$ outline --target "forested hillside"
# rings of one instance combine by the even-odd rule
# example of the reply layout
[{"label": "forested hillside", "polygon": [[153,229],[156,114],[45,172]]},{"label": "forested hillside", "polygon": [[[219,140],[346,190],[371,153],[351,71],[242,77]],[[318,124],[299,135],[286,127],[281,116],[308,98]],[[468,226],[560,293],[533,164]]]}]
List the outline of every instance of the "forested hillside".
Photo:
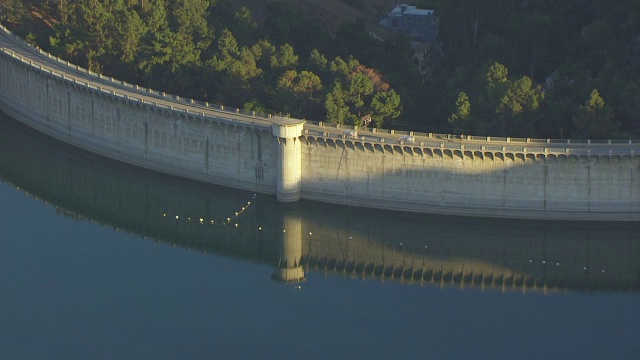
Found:
[{"label": "forested hillside", "polygon": [[[640,0],[525,0],[446,0],[422,2],[421,6],[436,9],[440,24],[439,40],[416,60],[408,40],[402,36],[379,41],[369,36],[370,24],[378,21],[370,17],[344,23],[336,31],[286,1],[269,3],[264,21],[256,22],[250,9],[225,0],[0,0],[3,23],[48,51],[86,67],[134,83],[185,96],[261,112],[287,113],[295,117],[359,125],[363,116],[371,114],[375,126],[407,127],[423,131],[561,138],[624,138],[640,136]],[[343,0],[355,9],[367,5],[364,0]]]}]

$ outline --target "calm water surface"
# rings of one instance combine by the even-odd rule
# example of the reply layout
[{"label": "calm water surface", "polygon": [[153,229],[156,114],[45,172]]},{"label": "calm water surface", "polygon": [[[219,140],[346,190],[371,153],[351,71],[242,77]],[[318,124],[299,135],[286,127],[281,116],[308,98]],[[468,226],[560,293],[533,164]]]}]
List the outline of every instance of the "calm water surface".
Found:
[{"label": "calm water surface", "polygon": [[632,224],[587,224],[451,218],[395,213],[303,202],[290,206],[279,204],[272,197],[195,183],[146,172],[83,153],[29,131],[2,114],[0,124],[0,359],[212,359],[216,358],[315,359],[520,358],[640,359],[640,226]]}]

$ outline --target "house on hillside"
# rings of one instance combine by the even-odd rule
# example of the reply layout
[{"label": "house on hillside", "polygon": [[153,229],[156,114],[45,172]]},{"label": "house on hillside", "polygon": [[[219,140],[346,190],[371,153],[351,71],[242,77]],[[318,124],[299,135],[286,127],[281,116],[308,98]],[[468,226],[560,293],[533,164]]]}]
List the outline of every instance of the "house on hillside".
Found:
[{"label": "house on hillside", "polygon": [[412,41],[426,43],[435,43],[439,27],[439,23],[437,18],[434,14],[435,10],[419,9],[415,6],[403,4],[397,6],[383,18],[380,20],[379,24],[405,34],[411,37]]}]

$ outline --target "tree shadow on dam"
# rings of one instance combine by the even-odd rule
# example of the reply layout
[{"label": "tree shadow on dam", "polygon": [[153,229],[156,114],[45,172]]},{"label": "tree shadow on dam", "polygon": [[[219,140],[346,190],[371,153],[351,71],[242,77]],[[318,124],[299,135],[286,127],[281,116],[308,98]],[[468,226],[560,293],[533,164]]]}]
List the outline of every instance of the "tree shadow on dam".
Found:
[{"label": "tree shadow on dam", "polygon": [[268,264],[273,267],[272,278],[281,281],[303,281],[309,272],[326,272],[359,279],[391,280],[409,284],[432,284],[436,286],[471,287],[504,291],[637,291],[640,287],[640,223],[534,221],[444,216],[379,210],[303,201],[292,204],[278,203],[274,197],[181,179],[126,165],[82,151],[39,134],[3,115],[0,119],[0,179],[55,208],[61,215],[81,221],[93,221],[146,238],[203,252]]}]

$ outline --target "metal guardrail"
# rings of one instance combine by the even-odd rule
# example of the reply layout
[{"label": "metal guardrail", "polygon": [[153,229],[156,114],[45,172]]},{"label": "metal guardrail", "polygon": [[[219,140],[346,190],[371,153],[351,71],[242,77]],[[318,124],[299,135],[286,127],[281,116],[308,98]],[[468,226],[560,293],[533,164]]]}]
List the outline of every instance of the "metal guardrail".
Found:
[{"label": "metal guardrail", "polygon": [[[62,79],[68,81],[87,87],[91,89],[128,100],[155,106],[155,107],[188,114],[197,115],[217,121],[234,122],[238,122],[250,125],[266,126],[266,124],[261,124],[254,121],[237,118],[232,118],[217,117],[200,112],[191,110],[187,107],[164,105],[157,102],[151,102],[142,98],[129,95],[128,93],[113,91],[94,84],[90,82],[71,78],[63,73],[56,72],[52,69],[45,68],[40,65],[36,66],[29,60],[22,57],[7,49],[1,49],[6,54],[31,66],[41,71]],[[202,107],[208,109],[216,111],[224,111],[231,114],[238,114],[250,117],[256,117],[252,114],[250,115],[245,112],[238,109],[226,109],[221,105],[214,107],[207,103],[202,102]],[[169,100],[176,100],[168,98],[160,92],[155,92],[158,95]],[[150,93],[154,93],[153,89],[147,89]]]},{"label": "metal guardrail", "polygon": [[[128,88],[137,92],[147,94],[186,105],[197,106],[215,111],[222,111],[231,114],[237,114],[262,120],[271,118],[273,114],[260,114],[253,111],[247,111],[237,108],[227,108],[223,105],[213,104],[206,102],[193,99],[183,98],[177,95],[171,95],[164,92],[151,89],[132,84],[109,77],[102,74],[93,72],[78,65],[72,64],[68,61],[62,59],[31,45],[2,25],[0,25],[0,29],[10,36],[13,40],[54,61],[75,70],[96,78],[97,79]],[[1,49],[6,53],[17,59],[29,64],[31,66],[35,66],[31,61],[20,56],[7,49]],[[53,75],[67,80],[71,80],[61,73],[58,73],[51,69],[47,69],[38,65],[38,69],[47,71]],[[109,92],[96,85],[82,81],[76,81],[75,83],[82,84],[102,91]],[[254,121],[235,118],[226,120],[237,121],[254,124]],[[172,110],[176,109],[173,107],[155,103],[155,106]],[[129,96],[129,99],[144,102],[141,98]],[[195,113],[187,108],[180,109],[187,113]],[[113,95],[118,94],[116,91]]]}]

